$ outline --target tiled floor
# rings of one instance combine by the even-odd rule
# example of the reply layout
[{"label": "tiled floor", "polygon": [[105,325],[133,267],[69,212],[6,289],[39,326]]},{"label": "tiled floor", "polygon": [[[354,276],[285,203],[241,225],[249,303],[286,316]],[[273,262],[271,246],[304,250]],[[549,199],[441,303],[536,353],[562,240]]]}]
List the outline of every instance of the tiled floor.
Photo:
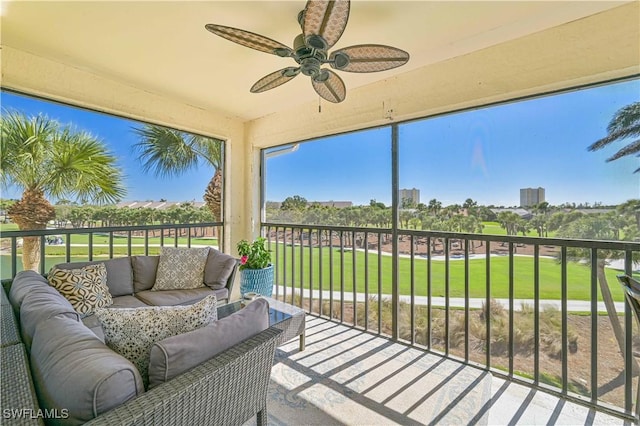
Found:
[{"label": "tiled floor", "polygon": [[488,425],[512,425],[516,424],[529,425],[598,425],[627,424],[620,418],[599,412],[578,404],[566,401],[544,392],[540,391],[496,377],[492,377],[492,396],[487,404],[489,411]]},{"label": "tiled floor", "polygon": [[517,424],[532,425],[625,424],[624,420],[555,397],[547,393],[495,377],[485,371],[396,343],[380,337],[322,319],[308,316],[305,352],[298,352],[297,339],[278,348],[272,375],[268,402],[269,412],[269,424],[280,425],[317,424],[474,424],[505,425]]}]

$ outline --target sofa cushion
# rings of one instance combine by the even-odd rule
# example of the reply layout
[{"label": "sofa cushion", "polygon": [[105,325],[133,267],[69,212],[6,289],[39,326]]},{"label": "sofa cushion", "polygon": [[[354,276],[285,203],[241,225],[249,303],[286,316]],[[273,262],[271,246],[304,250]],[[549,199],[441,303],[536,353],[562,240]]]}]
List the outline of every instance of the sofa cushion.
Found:
[{"label": "sofa cushion", "polygon": [[106,284],[107,271],[104,263],[96,263],[98,264],[89,265],[76,269],[60,269],[53,267],[49,273],[48,278],[50,285],[57,289],[71,304],[76,311],[82,316],[90,315],[94,312],[96,308],[108,306],[112,304],[112,297]]},{"label": "sofa cushion", "polygon": [[[113,304],[109,307],[114,308],[129,308],[144,307],[149,306],[143,302],[139,299],[134,296],[121,296],[119,297],[113,297]],[[94,332],[99,339],[104,342],[104,333],[101,324],[96,315],[91,315],[82,319],[83,324]]]},{"label": "sofa cushion", "polygon": [[20,312],[21,336],[24,344],[29,352],[31,348],[32,339],[38,325],[43,322],[47,322],[52,317],[58,315],[64,315],[76,322],[80,321],[79,316],[67,299],[64,298],[57,290],[52,287],[47,286],[48,292],[43,290],[35,291],[26,295],[23,300],[21,305]]},{"label": "sofa cushion", "polygon": [[263,299],[258,299],[243,309],[231,315],[196,330],[163,339],[152,345],[150,354],[149,373],[149,388],[159,385],[183,373],[242,341],[251,337],[269,327],[269,310],[268,303]]},{"label": "sofa cushion", "polygon": [[132,259],[133,279],[134,291],[136,293],[146,290],[150,290],[153,286],[156,280],[156,276],[159,260],[159,256],[133,256]]},{"label": "sofa cushion", "polygon": [[115,297],[126,295],[131,295],[134,293],[133,276],[133,271],[131,263],[131,258],[127,257],[122,257],[101,261],[76,262],[56,264],[55,266],[58,269],[77,269],[86,266],[100,263],[104,263],[107,273],[106,285],[109,289],[110,294]]},{"label": "sofa cushion", "polygon": [[229,255],[212,248],[210,248],[204,272],[204,284],[214,289],[221,289],[226,287],[228,280],[237,264],[237,260],[233,257]]},{"label": "sofa cushion", "polygon": [[43,409],[68,409],[69,418],[65,420],[65,424],[81,424],[115,407],[144,392],[141,376],[132,363],[106,346],[88,329],[80,323],[63,316],[54,316],[47,321],[39,324],[35,332],[31,354],[31,365],[39,401]]},{"label": "sofa cushion", "polygon": [[165,338],[190,331],[209,324],[217,319],[216,300],[215,296],[210,296],[193,305],[187,306],[124,308],[119,309],[109,308],[100,308],[96,310],[96,315],[102,326],[105,337],[105,341],[108,346],[128,359],[137,367],[146,385],[148,377],[149,354],[151,346],[156,342]]},{"label": "sofa cushion", "polygon": [[25,270],[17,273],[12,282],[9,294],[10,302],[18,318],[19,316],[19,311],[23,300],[26,295],[33,292],[42,290],[50,292],[51,291],[57,292],[49,286],[47,279],[37,272],[32,270]]},{"label": "sofa cushion", "polygon": [[153,306],[171,306],[192,304],[210,295],[215,295],[217,300],[221,300],[228,299],[228,291],[226,288],[219,290],[213,290],[208,287],[202,287],[197,289],[177,290],[170,290],[154,291],[150,290],[137,293],[136,297],[146,304]]},{"label": "sofa cushion", "polygon": [[160,257],[156,277],[156,282],[151,290],[166,290],[199,288],[204,286],[204,270],[208,255],[209,248],[161,247]]}]

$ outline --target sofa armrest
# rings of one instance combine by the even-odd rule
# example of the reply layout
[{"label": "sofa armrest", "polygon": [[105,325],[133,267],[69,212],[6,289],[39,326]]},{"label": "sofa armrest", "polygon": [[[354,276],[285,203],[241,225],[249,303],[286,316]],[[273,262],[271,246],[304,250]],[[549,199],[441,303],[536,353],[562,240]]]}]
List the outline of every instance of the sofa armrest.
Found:
[{"label": "sofa armrest", "polygon": [[234,267],[228,279],[227,280],[226,287],[228,291],[228,302],[232,301],[231,300],[232,294],[232,290],[234,286],[235,278],[240,264],[240,260],[236,258],[236,262]]},{"label": "sofa armrest", "polygon": [[[3,416],[6,420],[7,424],[24,425],[43,425],[44,423],[41,417],[36,416],[40,408],[38,404],[36,393],[32,381],[32,376],[30,370],[28,357],[24,344],[15,344],[0,348],[0,379],[1,387],[0,406],[3,411]],[[59,416],[64,413],[58,412]]]},{"label": "sofa armrest", "polygon": [[242,424],[255,415],[259,413],[259,423],[266,422],[266,400],[270,374],[273,363],[277,338],[281,330],[269,328],[179,376],[90,421],[86,425],[137,425],[178,424]]}]

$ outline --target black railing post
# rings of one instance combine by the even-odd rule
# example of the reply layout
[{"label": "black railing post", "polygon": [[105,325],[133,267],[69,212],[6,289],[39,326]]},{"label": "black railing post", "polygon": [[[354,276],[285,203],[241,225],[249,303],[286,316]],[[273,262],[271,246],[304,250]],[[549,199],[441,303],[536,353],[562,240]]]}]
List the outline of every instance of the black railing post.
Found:
[{"label": "black railing post", "polygon": [[[625,351],[625,409],[627,413],[633,413],[632,407],[633,407],[632,387],[633,379],[634,361],[632,348],[633,344],[632,323],[632,316],[631,307],[625,297]],[[630,250],[626,250],[625,253],[625,273],[630,276],[632,276],[632,254]],[[636,406],[636,413],[638,413],[639,408]],[[640,388],[638,388],[639,396],[640,394]]]},{"label": "black railing post", "polygon": [[590,383],[591,389],[591,400],[593,404],[598,400],[598,315],[598,297],[597,274],[597,251],[595,248],[590,250],[591,278],[590,282],[591,302],[591,379]]},{"label": "black railing post", "polygon": [[567,247],[563,246],[561,250],[561,310],[562,320],[561,324],[562,338],[562,393],[566,394],[568,390],[568,318],[567,314],[568,310],[567,301],[568,297],[567,295],[568,287],[567,266],[568,261],[567,256]]},{"label": "black railing post", "polygon": [[322,316],[323,314],[323,270],[322,237],[322,230],[318,229],[317,237],[318,245],[318,269],[319,275],[318,279],[319,283],[319,302],[318,300],[319,308],[319,315]]},{"label": "black railing post", "polygon": [[[45,263],[46,263],[45,239],[45,237],[43,234],[41,237],[40,235],[40,270],[41,274],[45,274],[46,267]],[[90,258],[91,256],[92,245],[90,241],[89,248],[89,252]]]},{"label": "black railing post", "polygon": [[508,268],[509,304],[509,343],[508,347],[509,361],[509,376],[512,377],[514,368],[514,308],[515,310],[514,301],[514,242],[509,242],[509,264]]},{"label": "black railing post", "polygon": [[391,148],[392,174],[392,338],[396,341],[399,337],[399,304],[400,300],[399,277],[399,247],[398,240],[399,198],[399,129],[397,124],[392,124],[391,128],[392,134],[391,138],[392,144]]},{"label": "black railing post", "polygon": [[540,380],[540,317],[539,313],[540,309],[540,281],[539,258],[539,245],[535,245],[534,248],[534,384],[538,385]]}]

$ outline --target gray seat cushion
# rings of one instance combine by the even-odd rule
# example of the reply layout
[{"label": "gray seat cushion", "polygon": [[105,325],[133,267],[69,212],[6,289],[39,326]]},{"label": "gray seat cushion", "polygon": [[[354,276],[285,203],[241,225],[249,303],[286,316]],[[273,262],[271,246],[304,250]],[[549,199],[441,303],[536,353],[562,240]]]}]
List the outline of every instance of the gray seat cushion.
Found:
[{"label": "gray seat cushion", "polygon": [[68,409],[69,418],[65,420],[65,424],[81,424],[115,407],[144,392],[141,376],[132,363],[106,346],[88,329],[81,323],[62,316],[54,316],[46,322],[39,324],[34,335],[31,353],[31,365],[39,401],[43,409]]},{"label": "gray seat cushion", "polygon": [[204,327],[189,332],[166,338],[154,344],[151,348],[149,371],[149,388],[159,385],[183,373],[235,345],[253,336],[269,327],[269,306],[265,299],[258,299],[243,309]]},{"label": "gray seat cushion", "polygon": [[85,262],[80,262],[62,263],[55,266],[59,269],[78,269],[88,265],[100,263],[104,263],[107,271],[107,286],[111,295],[115,297],[117,296],[130,295],[134,294],[133,275],[133,271],[130,257],[114,258],[114,259]]},{"label": "gray seat cushion", "polygon": [[228,289],[214,290],[208,287],[201,287],[201,288],[181,290],[166,290],[154,291],[150,290],[138,292],[135,296],[148,305],[157,306],[165,306],[186,305],[195,303],[207,296],[211,295],[215,295],[217,300],[221,300],[228,299]]},{"label": "gray seat cushion", "polygon": [[149,306],[142,301],[134,296],[128,296],[113,297],[113,303],[109,308],[131,308],[144,307]]},{"label": "gray seat cushion", "polygon": [[30,351],[33,337],[37,327],[41,323],[45,323],[53,317],[57,315],[63,315],[80,324],[80,317],[69,302],[54,288],[47,286],[47,290],[43,289],[27,294],[24,298],[20,310],[20,319],[22,340],[28,351]]},{"label": "gray seat cushion", "polygon": [[156,279],[157,270],[159,262],[159,256],[133,256],[131,260],[133,271],[133,281],[135,293],[151,289],[155,283]]},{"label": "gray seat cushion", "polygon": [[221,289],[226,287],[228,280],[236,266],[237,260],[233,257],[229,255],[212,248],[210,248],[204,272],[204,283],[213,289]]}]

